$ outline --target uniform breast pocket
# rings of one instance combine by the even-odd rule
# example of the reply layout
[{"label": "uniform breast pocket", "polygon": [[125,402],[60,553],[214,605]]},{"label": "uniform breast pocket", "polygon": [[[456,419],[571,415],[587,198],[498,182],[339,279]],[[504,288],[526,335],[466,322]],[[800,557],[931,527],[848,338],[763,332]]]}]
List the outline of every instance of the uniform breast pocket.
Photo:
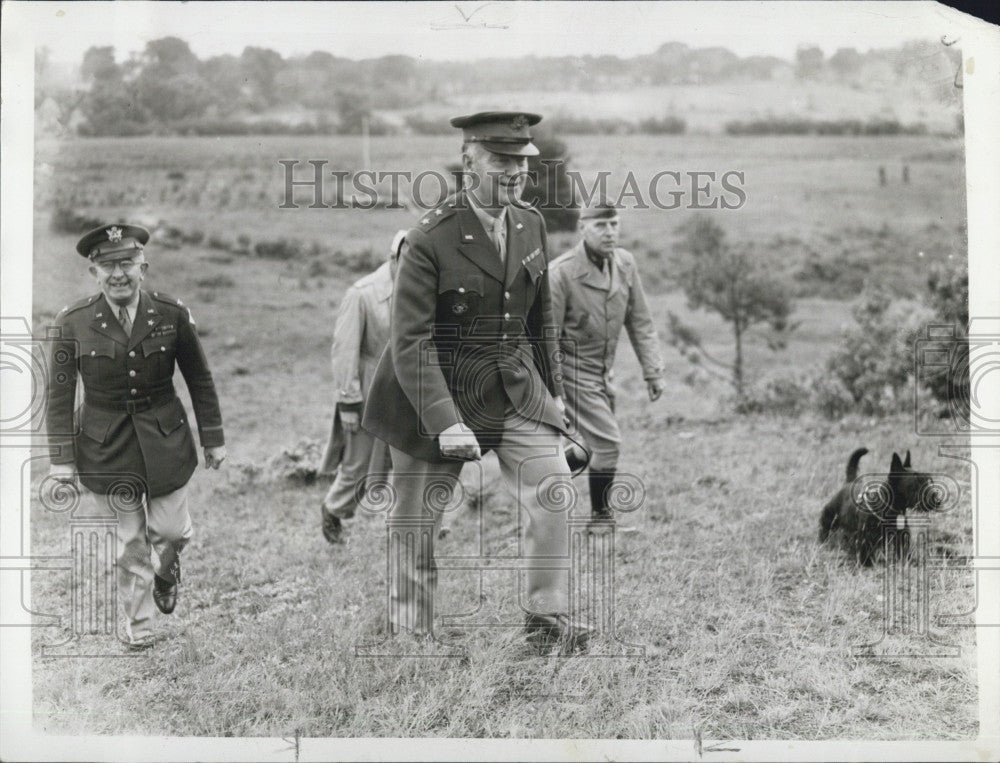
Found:
[{"label": "uniform breast pocket", "polygon": [[481,309],[484,290],[483,276],[478,273],[446,272],[439,276],[437,313],[439,322],[465,322],[479,315]]},{"label": "uniform breast pocket", "polygon": [[163,376],[172,377],[176,344],[176,333],[157,337],[150,337],[142,341],[141,346],[143,355],[147,365],[147,369],[150,377]]},{"label": "uniform breast pocket", "polygon": [[544,256],[536,256],[526,262],[524,266],[527,282],[527,287],[528,295],[527,306],[530,308],[539,289],[541,277],[547,269],[547,265]]},{"label": "uniform breast pocket", "polygon": [[116,352],[116,345],[113,340],[102,337],[98,339],[80,340],[78,347],[81,374],[88,377],[105,377],[112,371]]}]

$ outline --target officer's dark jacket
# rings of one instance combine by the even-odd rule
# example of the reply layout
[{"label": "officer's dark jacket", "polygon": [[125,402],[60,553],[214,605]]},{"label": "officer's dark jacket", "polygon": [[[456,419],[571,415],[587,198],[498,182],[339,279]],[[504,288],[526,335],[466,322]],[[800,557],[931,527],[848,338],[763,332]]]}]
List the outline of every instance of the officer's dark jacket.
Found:
[{"label": "officer's dark jacket", "polygon": [[546,230],[540,214],[533,210],[508,207],[506,267],[464,195],[458,195],[452,202],[425,215],[418,226],[407,234],[409,249],[400,261],[394,288],[389,346],[380,359],[365,408],[362,424],[367,431],[410,455],[429,461],[441,460],[437,435],[461,421],[474,431],[484,451],[500,442],[507,400],[525,418],[564,430],[564,423],[552,397],[563,393],[558,359],[557,331],[551,312],[547,270]]},{"label": "officer's dark jacket", "polygon": [[[52,464],[75,464],[82,484],[96,492],[110,492],[132,482],[152,498],[166,494],[186,485],[198,463],[187,415],[173,387],[175,361],[184,376],[195,411],[202,447],[216,447],[224,444],[221,414],[212,377],[188,309],[179,301],[160,292],[141,291],[131,336],[127,336],[102,294],[93,295],[62,310],[55,319],[57,338],[52,342],[48,378],[47,425]],[[74,421],[74,403],[78,374],[83,383],[84,401]]]}]

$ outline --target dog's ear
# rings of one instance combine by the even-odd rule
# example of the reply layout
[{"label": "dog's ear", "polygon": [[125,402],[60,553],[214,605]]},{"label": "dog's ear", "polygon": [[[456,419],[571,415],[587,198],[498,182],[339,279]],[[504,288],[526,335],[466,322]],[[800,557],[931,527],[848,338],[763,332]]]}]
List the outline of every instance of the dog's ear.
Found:
[{"label": "dog's ear", "polygon": [[911,451],[907,450],[904,462],[903,461],[903,466],[907,468],[911,467],[911,459],[910,452]]},{"label": "dog's ear", "polygon": [[890,469],[890,473],[897,473],[903,471],[903,465],[898,454],[893,451]]}]

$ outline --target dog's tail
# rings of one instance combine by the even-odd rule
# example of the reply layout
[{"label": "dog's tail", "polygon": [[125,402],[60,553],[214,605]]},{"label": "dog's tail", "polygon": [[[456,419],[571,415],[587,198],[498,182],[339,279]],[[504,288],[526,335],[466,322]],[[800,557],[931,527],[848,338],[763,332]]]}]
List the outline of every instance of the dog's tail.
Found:
[{"label": "dog's tail", "polygon": [[846,482],[852,482],[858,477],[858,469],[859,463],[862,457],[869,452],[867,448],[859,448],[852,453],[849,459],[846,470]]}]

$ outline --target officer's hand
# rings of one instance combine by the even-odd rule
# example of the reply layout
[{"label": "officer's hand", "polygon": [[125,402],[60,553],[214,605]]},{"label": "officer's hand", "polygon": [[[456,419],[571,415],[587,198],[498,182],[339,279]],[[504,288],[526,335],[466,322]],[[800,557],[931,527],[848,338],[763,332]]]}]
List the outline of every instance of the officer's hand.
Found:
[{"label": "officer's hand", "polygon": [[653,379],[647,382],[647,389],[650,401],[656,401],[662,394],[665,389],[665,385],[662,379]]},{"label": "officer's hand", "polygon": [[351,433],[355,433],[359,430],[360,415],[357,411],[351,410],[345,410],[341,409],[339,413],[342,424],[345,431]]},{"label": "officer's hand", "polygon": [[75,467],[71,464],[51,464],[49,472],[49,476],[53,479],[59,482],[71,484],[75,484],[76,480],[76,472]]},{"label": "officer's hand", "polygon": [[466,460],[479,460],[482,454],[477,440],[474,433],[464,424],[460,422],[449,427],[439,435],[440,449],[443,457]]},{"label": "officer's hand", "polygon": [[216,447],[206,447],[204,450],[206,468],[218,469],[227,456],[225,445]]}]

